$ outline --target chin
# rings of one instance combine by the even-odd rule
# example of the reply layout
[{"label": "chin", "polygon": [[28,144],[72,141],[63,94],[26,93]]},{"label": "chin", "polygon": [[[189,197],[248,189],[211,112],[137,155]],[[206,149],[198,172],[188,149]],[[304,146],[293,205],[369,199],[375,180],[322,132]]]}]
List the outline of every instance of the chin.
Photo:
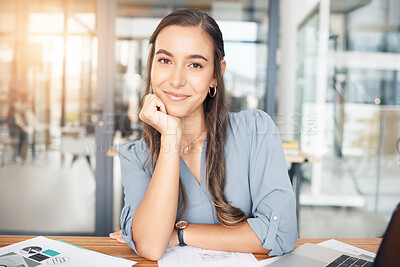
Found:
[{"label": "chin", "polygon": [[187,112],[186,108],[179,107],[175,106],[167,106],[168,115],[170,115],[174,117],[181,118],[187,116]]}]

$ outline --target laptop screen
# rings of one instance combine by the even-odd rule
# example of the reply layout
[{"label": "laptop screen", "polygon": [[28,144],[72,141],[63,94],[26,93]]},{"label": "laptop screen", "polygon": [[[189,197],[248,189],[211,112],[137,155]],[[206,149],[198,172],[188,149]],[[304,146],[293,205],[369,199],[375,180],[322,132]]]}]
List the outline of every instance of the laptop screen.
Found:
[{"label": "laptop screen", "polygon": [[374,266],[385,267],[400,266],[400,202],[396,208],[393,214],[390,222],[385,234],[384,238],[380,247],[378,253],[374,262]]}]

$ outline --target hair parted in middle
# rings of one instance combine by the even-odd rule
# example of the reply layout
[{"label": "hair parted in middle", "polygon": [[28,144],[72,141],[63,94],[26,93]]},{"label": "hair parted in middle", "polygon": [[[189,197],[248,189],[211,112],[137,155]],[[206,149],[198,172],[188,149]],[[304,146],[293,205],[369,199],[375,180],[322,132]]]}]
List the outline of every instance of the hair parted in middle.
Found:
[{"label": "hair parted in middle", "polygon": [[[200,26],[208,35],[212,41],[214,60],[214,74],[216,78],[218,87],[218,93],[213,97],[207,96],[203,103],[203,107],[205,116],[207,135],[206,156],[206,186],[209,198],[215,207],[218,220],[222,225],[229,226],[233,226],[249,218],[241,210],[228,204],[224,193],[226,178],[225,145],[229,120],[228,111],[228,106],[225,99],[225,89],[221,66],[221,60],[223,60],[225,55],[223,37],[218,25],[215,20],[206,13],[198,9],[183,8],[174,11],[162,19],[150,38],[149,42],[151,46],[148,59],[146,85],[144,96],[151,93],[151,72],[153,59],[155,55],[155,44],[158,34],[166,27],[171,25],[186,26]],[[155,129],[144,122],[143,128],[144,132],[144,140],[149,149],[153,162],[153,167],[155,168],[160,151],[161,141],[161,134]],[[181,220],[183,218],[187,205],[187,198],[181,179],[180,182],[178,213]],[[149,156],[143,166],[148,162]]]}]

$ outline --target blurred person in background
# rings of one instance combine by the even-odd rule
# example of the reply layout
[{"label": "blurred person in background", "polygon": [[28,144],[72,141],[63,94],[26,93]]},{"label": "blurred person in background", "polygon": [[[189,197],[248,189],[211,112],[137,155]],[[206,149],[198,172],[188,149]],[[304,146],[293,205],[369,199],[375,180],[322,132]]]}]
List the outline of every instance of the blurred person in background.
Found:
[{"label": "blurred person in background", "polygon": [[19,163],[25,161],[26,157],[26,150],[28,126],[28,119],[26,115],[26,94],[20,94],[22,95],[15,100],[17,101],[11,101],[10,106],[8,113],[7,120],[9,130],[10,138],[14,144],[15,139],[16,140],[13,151],[13,163]]}]

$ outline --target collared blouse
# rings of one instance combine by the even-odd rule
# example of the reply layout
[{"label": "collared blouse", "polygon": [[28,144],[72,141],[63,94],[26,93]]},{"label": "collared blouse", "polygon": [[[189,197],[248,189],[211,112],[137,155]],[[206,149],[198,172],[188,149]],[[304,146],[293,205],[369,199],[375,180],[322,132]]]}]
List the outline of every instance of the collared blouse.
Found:
[{"label": "collared blouse", "polygon": [[[229,122],[225,147],[226,167],[226,176],[225,195],[229,204],[241,209],[248,217],[247,222],[261,242],[263,248],[270,250],[269,255],[281,255],[293,250],[297,237],[296,205],[292,186],[290,182],[279,133],[277,128],[269,116],[265,112],[258,110],[249,110],[236,113],[229,113]],[[143,164],[147,158],[149,151],[143,139],[135,141],[129,141],[119,146],[118,151],[121,164],[121,170],[125,199],[125,204],[120,217],[122,236],[128,245],[138,254],[132,236],[132,218],[143,198],[150,182],[153,172],[153,166],[151,156],[143,170]],[[216,214],[215,208],[210,200],[211,194],[207,193],[205,171],[207,138],[203,145],[201,157],[200,184],[195,178],[181,157],[180,162],[180,177],[187,196],[187,208],[183,219],[192,224],[219,224]]]}]

